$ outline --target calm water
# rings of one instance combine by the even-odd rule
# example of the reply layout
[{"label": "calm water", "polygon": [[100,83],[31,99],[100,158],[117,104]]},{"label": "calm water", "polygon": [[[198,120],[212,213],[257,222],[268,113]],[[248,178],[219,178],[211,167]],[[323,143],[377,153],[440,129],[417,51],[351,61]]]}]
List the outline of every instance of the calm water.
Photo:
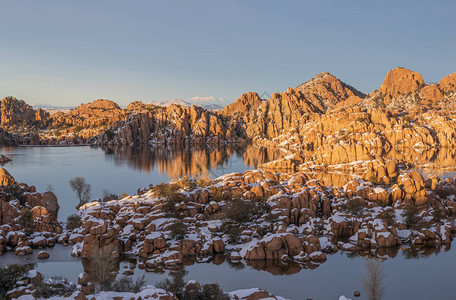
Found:
[{"label": "calm water", "polygon": [[78,147],[35,147],[1,148],[1,154],[11,157],[12,161],[3,166],[17,181],[36,186],[38,191],[43,192],[50,188],[56,194],[60,206],[59,219],[64,220],[70,215],[74,213],[77,199],[69,184],[69,180],[77,176],[83,176],[92,187],[92,199],[102,198],[104,189],[118,195],[136,193],[138,189],[184,176],[199,176],[215,178],[224,174],[243,171],[256,168],[261,164],[279,157],[279,152],[251,147],[241,148],[225,148],[212,150],[200,149],[187,150],[179,149],[153,149],[146,147],[115,149],[117,150],[96,148],[88,146]]},{"label": "calm water", "polygon": [[[328,260],[314,269],[301,269],[292,266],[280,268],[276,266],[260,269],[244,264],[243,268],[235,268],[226,261],[219,264],[212,263],[200,263],[184,267],[188,272],[185,278],[197,280],[201,283],[219,283],[225,291],[229,291],[245,288],[259,287],[289,299],[338,299],[340,295],[352,296],[355,290],[361,291],[361,297],[355,299],[369,299],[364,283],[369,280],[366,264],[367,259],[358,256],[350,257],[345,253],[339,253],[328,256]],[[456,289],[453,278],[456,274],[456,258],[455,251],[450,250],[432,254],[426,257],[409,258],[400,251],[395,258],[383,260],[376,260],[383,269],[380,275],[380,285],[384,287],[382,299],[455,299]],[[0,257],[0,263],[4,264],[9,263],[34,264],[34,268],[46,276],[63,276],[76,283],[78,274],[84,271],[84,266],[79,259],[69,256],[69,247],[58,245],[53,249],[48,249],[51,256],[45,263],[36,260],[35,255],[24,258],[17,258],[11,251]],[[146,272],[137,268],[133,277],[144,275],[148,284],[154,284],[169,276],[168,270],[161,274]],[[120,263],[118,267],[121,273],[130,263],[126,261]]]}]

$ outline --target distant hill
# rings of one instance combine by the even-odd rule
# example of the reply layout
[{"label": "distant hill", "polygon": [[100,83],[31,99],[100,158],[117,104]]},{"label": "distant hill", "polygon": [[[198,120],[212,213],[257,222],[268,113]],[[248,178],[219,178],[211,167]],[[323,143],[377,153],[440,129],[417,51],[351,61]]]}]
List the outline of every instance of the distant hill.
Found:
[{"label": "distant hill", "polygon": [[212,97],[201,97],[197,96],[184,101],[183,99],[179,98],[169,101],[153,101],[149,102],[149,104],[167,107],[174,104],[189,107],[192,105],[200,106],[205,109],[210,110],[216,110],[223,109],[227,105],[231,103],[231,101],[225,99]]}]

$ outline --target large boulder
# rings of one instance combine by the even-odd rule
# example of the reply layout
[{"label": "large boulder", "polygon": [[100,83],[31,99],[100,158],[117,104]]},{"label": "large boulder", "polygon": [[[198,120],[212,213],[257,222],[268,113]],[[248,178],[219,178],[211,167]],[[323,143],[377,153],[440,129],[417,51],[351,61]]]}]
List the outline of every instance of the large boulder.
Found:
[{"label": "large boulder", "polygon": [[388,104],[395,98],[403,94],[412,93],[419,89],[418,88],[424,84],[424,80],[420,74],[404,68],[396,68],[388,72],[383,82],[378,91],[380,93],[385,96],[384,103]]}]

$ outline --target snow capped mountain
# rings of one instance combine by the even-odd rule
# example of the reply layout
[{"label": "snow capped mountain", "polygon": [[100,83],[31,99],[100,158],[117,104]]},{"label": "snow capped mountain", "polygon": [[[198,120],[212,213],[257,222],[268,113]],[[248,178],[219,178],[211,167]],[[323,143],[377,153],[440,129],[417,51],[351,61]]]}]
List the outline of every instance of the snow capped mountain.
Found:
[{"label": "snow capped mountain", "polygon": [[216,98],[212,96],[204,97],[196,96],[185,100],[178,98],[171,101],[152,101],[148,103],[150,104],[162,106],[169,106],[173,104],[181,105],[188,107],[192,105],[200,106],[206,109],[211,110],[216,110],[221,109],[232,102],[228,100],[223,98]]}]

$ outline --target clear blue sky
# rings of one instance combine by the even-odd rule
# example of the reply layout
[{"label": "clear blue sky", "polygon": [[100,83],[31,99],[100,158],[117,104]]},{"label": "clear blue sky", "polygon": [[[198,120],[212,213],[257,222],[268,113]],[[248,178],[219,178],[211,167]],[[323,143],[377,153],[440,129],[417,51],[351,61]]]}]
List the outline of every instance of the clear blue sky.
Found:
[{"label": "clear blue sky", "polygon": [[308,80],[318,73],[328,71],[364,92],[370,92],[380,85],[387,71],[398,66],[403,66],[421,73],[426,81],[436,82],[442,77],[456,71],[456,1],[219,1],[120,1],[108,0],[48,1],[1,1],[0,18],[0,98],[11,95],[26,100],[29,104],[44,103],[59,105],[74,105],[100,98],[112,99],[123,106],[133,100],[149,101],[211,96],[235,100],[245,91],[268,92],[280,91]]}]

